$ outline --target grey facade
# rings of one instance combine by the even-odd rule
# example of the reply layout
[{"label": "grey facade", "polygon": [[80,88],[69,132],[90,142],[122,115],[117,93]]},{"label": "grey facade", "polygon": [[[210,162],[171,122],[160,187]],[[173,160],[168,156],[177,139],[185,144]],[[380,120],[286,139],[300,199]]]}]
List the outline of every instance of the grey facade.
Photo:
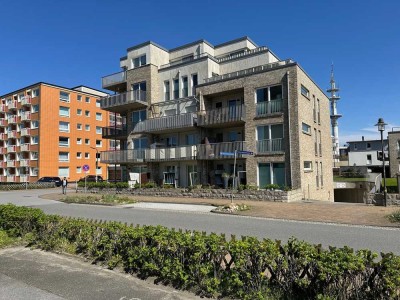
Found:
[{"label": "grey facade", "polygon": [[[296,62],[289,59],[281,60],[266,47],[260,47],[245,37],[215,46],[206,41],[202,40],[170,50],[150,42],[129,48],[126,55],[119,60],[122,72],[103,77],[103,87],[118,93],[102,99],[101,107],[108,111],[121,114],[124,120],[123,126],[103,129],[103,136],[121,141],[121,151],[101,152],[101,161],[110,164],[120,164],[126,168],[126,174],[145,170],[148,178],[160,184],[172,184],[183,187],[195,184],[206,184],[222,186],[226,175],[231,175],[229,180],[262,188],[274,184],[300,191],[303,198],[333,201],[332,162],[332,143],[330,133],[329,99]],[[240,153],[247,150],[250,154]]]}]

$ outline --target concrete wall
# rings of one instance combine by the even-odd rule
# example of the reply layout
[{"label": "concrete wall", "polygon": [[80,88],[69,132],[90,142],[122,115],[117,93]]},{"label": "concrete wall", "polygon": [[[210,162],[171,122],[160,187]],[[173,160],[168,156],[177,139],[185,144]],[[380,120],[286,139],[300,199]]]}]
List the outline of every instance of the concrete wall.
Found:
[{"label": "concrete wall", "polygon": [[390,131],[388,135],[389,149],[390,173],[391,174],[387,174],[391,177],[395,177],[397,175],[396,174],[400,173],[400,148],[399,150],[400,142],[400,131],[392,131],[391,133]]},{"label": "concrete wall", "polygon": [[[365,150],[366,151],[358,151],[356,152],[352,151],[348,153],[348,158],[349,166],[355,166],[353,165],[360,166],[382,166],[382,161],[378,160],[377,157],[377,150],[373,150],[369,151]],[[372,159],[371,163],[367,163],[367,156],[370,155]],[[385,161],[385,165],[389,165],[389,161]]]},{"label": "concrete wall", "polygon": [[247,56],[245,56],[240,58],[229,60],[220,64],[220,74],[224,74],[238,71],[270,63],[272,61],[269,61],[270,57],[267,53],[268,52],[263,52],[258,54]]}]

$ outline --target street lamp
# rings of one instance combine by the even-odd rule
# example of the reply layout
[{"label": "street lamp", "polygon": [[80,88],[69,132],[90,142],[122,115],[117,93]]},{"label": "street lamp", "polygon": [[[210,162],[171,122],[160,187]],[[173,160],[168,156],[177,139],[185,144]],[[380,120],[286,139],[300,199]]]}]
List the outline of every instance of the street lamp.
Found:
[{"label": "street lamp", "polygon": [[97,178],[98,162],[98,149],[94,147],[89,147],[92,149],[96,150],[96,154],[95,169],[95,180],[97,184]]},{"label": "street lamp", "polygon": [[383,139],[383,132],[385,129],[385,125],[388,125],[384,122],[383,118],[379,118],[378,123],[374,125],[377,126],[378,126],[378,131],[380,131],[381,137],[382,156],[383,166],[383,177],[384,195],[384,205],[386,208],[387,204],[387,200],[386,181],[385,162],[384,148]]}]

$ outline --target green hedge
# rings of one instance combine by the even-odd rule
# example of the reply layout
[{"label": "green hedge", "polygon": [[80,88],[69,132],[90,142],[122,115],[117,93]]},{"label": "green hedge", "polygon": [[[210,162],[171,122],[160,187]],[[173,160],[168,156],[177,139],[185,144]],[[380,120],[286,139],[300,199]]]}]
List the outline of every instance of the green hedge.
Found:
[{"label": "green hedge", "polygon": [[172,285],[177,288],[190,290],[202,296],[211,297],[228,297],[245,299],[399,299],[400,287],[400,257],[390,253],[382,255],[381,259],[377,259],[377,255],[368,250],[354,251],[349,247],[324,249],[319,245],[313,245],[294,239],[285,244],[267,239],[260,240],[251,237],[231,238],[228,242],[223,235],[201,233],[194,231],[178,231],[159,226],[130,226],[115,222],[106,223],[81,219],[71,219],[58,216],[46,215],[38,209],[19,207],[12,205],[0,205],[0,228],[12,236],[30,236],[32,244],[46,250],[60,250],[83,255],[97,263],[106,264],[111,269],[117,266],[123,267],[126,272],[138,274],[141,278],[155,277],[156,281]]},{"label": "green hedge", "polygon": [[[86,186],[88,189],[95,188],[103,189],[106,188],[121,188],[121,189],[125,188],[129,188],[129,186],[128,182],[123,182],[111,183],[103,181],[104,182],[86,182]],[[78,187],[83,188],[85,187],[85,182],[79,181],[78,183]]]}]

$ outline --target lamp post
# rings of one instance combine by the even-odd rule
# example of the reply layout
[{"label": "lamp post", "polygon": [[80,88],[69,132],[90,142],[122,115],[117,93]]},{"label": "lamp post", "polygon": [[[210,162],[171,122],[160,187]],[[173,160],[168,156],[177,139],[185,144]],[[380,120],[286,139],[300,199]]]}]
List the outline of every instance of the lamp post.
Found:
[{"label": "lamp post", "polygon": [[383,118],[379,118],[377,124],[374,125],[378,127],[378,131],[380,131],[381,137],[382,156],[383,166],[383,178],[384,196],[384,205],[386,208],[387,204],[387,200],[386,181],[385,162],[384,148],[383,139],[383,132],[385,129],[385,125],[388,125],[384,122]]},{"label": "lamp post", "polygon": [[97,178],[98,162],[98,149],[94,147],[89,147],[92,149],[96,150],[96,154],[95,169],[95,180],[97,184]]}]

